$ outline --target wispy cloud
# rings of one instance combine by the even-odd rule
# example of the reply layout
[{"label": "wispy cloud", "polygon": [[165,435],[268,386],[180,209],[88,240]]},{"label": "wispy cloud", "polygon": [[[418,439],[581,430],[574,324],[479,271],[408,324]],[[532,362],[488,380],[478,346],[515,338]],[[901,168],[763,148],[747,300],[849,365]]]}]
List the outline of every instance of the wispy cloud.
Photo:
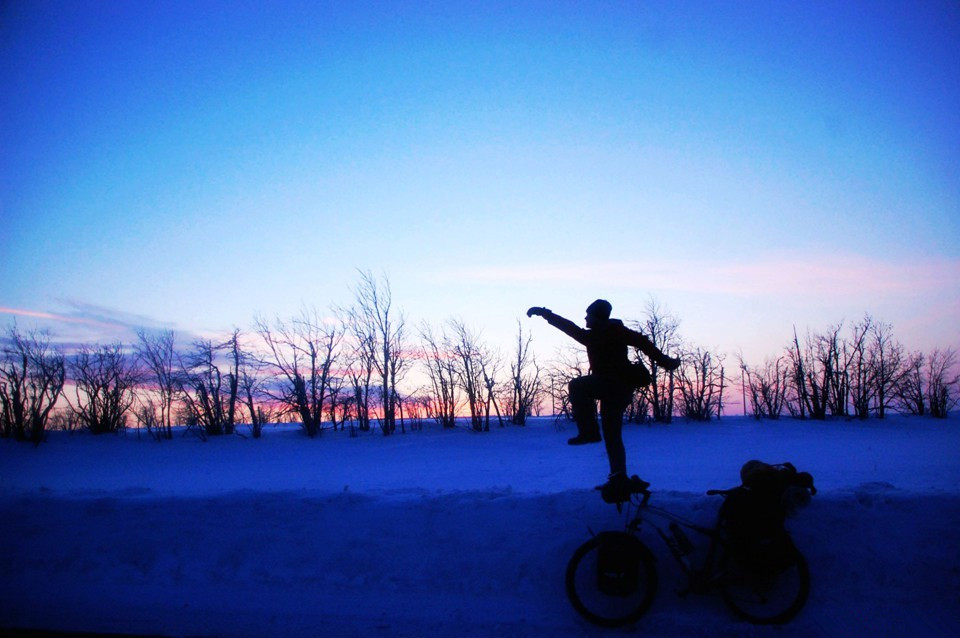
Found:
[{"label": "wispy cloud", "polygon": [[32,319],[37,319],[54,322],[58,322],[105,327],[117,327],[121,324],[116,324],[112,322],[106,322],[90,318],[77,317],[50,312],[17,308],[0,307],[0,314],[5,314]]},{"label": "wispy cloud", "polygon": [[[145,316],[87,303],[76,299],[58,299],[62,309],[52,310],[41,310],[0,306],[0,315],[8,315],[49,331],[58,343],[65,348],[84,343],[133,342],[139,330],[153,331],[175,329],[173,324]],[[177,329],[178,341],[185,343],[197,338],[198,334]]]},{"label": "wispy cloud", "polygon": [[144,315],[135,314],[115,309],[88,303],[83,301],[71,298],[66,298],[59,301],[69,309],[66,313],[68,320],[93,322],[103,325],[131,329],[147,328],[162,329],[173,328],[172,324]]},{"label": "wispy cloud", "polygon": [[720,261],[693,260],[616,262],[588,264],[517,266],[494,266],[454,270],[438,276],[444,281],[468,284],[521,285],[564,284],[569,285],[602,283],[608,287],[750,296],[774,296],[783,294],[826,297],[845,297],[853,295],[903,295],[955,290],[960,282],[960,260],[944,258],[905,262],[887,261],[852,255],[820,255],[812,257],[770,256],[764,258]]}]

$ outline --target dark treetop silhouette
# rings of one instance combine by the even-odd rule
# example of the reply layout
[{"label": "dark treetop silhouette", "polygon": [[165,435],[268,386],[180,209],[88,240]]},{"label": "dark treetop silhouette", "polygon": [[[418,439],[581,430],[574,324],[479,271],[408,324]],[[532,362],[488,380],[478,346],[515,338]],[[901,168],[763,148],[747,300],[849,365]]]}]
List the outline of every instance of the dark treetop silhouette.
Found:
[{"label": "dark treetop silhouette", "polygon": [[541,316],[549,323],[586,347],[591,373],[574,379],[569,384],[569,397],[574,419],[578,428],[578,434],[567,442],[571,445],[581,445],[601,441],[601,433],[597,422],[596,401],[600,401],[600,413],[603,436],[610,466],[608,481],[602,488],[604,499],[613,502],[625,500],[632,488],[626,472],[626,455],[622,439],[623,412],[630,402],[634,391],[650,383],[652,376],[641,362],[631,363],[628,357],[628,346],[633,346],[657,364],[668,370],[679,368],[680,360],[668,357],[643,334],[625,327],[622,321],[610,317],[612,306],[607,300],[599,299],[587,306],[585,320],[585,329],[543,307],[531,307],[527,312],[528,317]]}]

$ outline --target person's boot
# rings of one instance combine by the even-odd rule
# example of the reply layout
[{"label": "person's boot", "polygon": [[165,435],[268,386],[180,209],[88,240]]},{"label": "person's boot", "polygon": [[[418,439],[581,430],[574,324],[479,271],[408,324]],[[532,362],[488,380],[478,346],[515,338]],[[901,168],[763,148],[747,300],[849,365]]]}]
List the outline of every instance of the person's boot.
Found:
[{"label": "person's boot", "polygon": [[585,434],[581,433],[574,437],[568,439],[568,445],[575,446],[600,442],[602,439],[598,432],[591,434]]},{"label": "person's boot", "polygon": [[608,476],[607,482],[600,487],[602,499],[608,503],[620,503],[629,500],[629,480],[624,472],[618,472]]},{"label": "person's boot", "polygon": [[631,494],[644,492],[649,487],[649,483],[641,479],[636,475],[629,478],[624,472],[617,472],[608,476],[608,481],[603,485],[599,487],[603,500],[608,503],[621,503],[630,500]]}]

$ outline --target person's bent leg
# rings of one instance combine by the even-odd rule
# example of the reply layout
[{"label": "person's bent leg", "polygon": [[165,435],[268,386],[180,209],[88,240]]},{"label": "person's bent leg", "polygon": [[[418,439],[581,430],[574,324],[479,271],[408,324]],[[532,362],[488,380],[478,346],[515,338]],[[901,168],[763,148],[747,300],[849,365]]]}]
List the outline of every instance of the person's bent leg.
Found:
[{"label": "person's bent leg", "polygon": [[597,388],[596,380],[590,374],[571,380],[568,387],[573,418],[577,425],[578,435],[567,442],[574,445],[601,441],[596,412]]}]

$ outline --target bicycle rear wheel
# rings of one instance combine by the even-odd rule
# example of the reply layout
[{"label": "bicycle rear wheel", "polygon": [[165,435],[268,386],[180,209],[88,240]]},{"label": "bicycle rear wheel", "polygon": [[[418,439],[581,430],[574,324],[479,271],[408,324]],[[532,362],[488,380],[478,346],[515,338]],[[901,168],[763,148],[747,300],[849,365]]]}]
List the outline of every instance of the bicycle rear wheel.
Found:
[{"label": "bicycle rear wheel", "polygon": [[657,579],[653,556],[648,548],[635,537],[624,532],[603,532],[583,544],[575,551],[568,564],[565,581],[568,596],[574,608],[586,619],[598,625],[609,627],[617,627],[636,621],[648,610],[656,593]]},{"label": "bicycle rear wheel", "polygon": [[721,584],[722,595],[725,602],[738,616],[752,623],[764,625],[785,623],[797,615],[806,602],[810,587],[810,579],[808,567],[804,556],[793,547],[788,566],[774,574],[759,574],[754,570],[746,568],[728,555],[724,562],[724,574]]}]

